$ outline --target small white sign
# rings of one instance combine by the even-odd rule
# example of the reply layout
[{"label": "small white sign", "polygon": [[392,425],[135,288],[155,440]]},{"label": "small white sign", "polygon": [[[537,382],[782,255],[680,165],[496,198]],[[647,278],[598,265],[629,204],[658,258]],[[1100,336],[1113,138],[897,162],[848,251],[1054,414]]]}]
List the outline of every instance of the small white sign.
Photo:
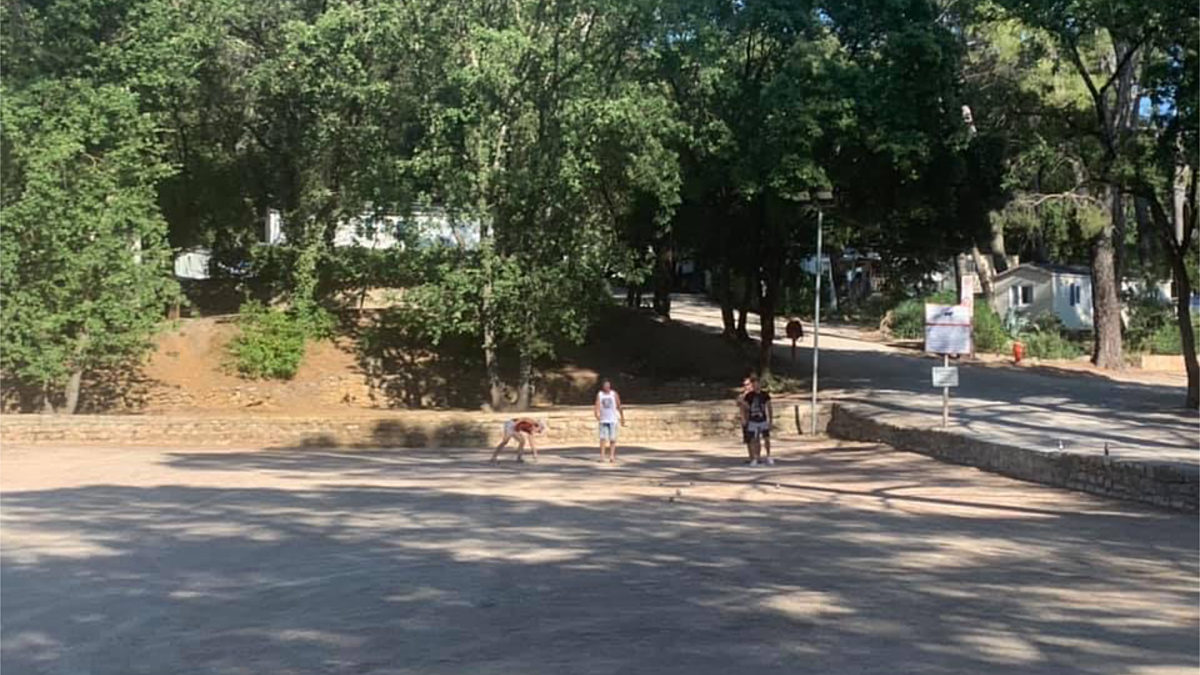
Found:
[{"label": "small white sign", "polygon": [[952,366],[950,367],[932,367],[932,383],[934,387],[955,387],[959,386],[958,369]]},{"label": "small white sign", "polygon": [[959,355],[972,353],[971,342],[971,309],[961,305],[943,305],[925,304],[925,352],[938,354]]}]

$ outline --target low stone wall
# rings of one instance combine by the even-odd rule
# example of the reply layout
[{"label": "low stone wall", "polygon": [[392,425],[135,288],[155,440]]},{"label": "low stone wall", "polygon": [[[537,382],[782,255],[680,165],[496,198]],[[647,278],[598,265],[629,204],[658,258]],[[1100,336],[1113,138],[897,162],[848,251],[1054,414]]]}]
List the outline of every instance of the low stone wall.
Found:
[{"label": "low stone wall", "polygon": [[1149,371],[1185,374],[1186,370],[1184,359],[1182,355],[1154,355],[1146,354],[1139,357],[1139,365],[1141,369]]},{"label": "low stone wall", "polygon": [[[0,443],[32,445],[94,445],[256,447],[411,447],[476,446],[494,444],[499,440],[503,423],[511,415],[449,411],[445,412],[402,412],[321,417],[293,417],[269,415],[226,417],[134,415],[82,415],[70,416],[6,414],[0,417]],[[626,407],[627,426],[621,430],[620,441],[626,444],[670,440],[687,440],[713,436],[738,437],[739,423],[733,404],[713,405]],[[594,444],[597,428],[590,407],[529,414],[548,421],[550,429],[542,443],[558,445],[566,443]]]},{"label": "low stone wall", "polygon": [[1120,460],[1109,457],[1062,452],[1040,451],[987,441],[951,431],[905,427],[875,420],[869,410],[846,404],[835,404],[827,433],[836,438],[884,443],[898,449],[915,452],[953,463],[971,466],[1016,478],[1110,497],[1141,502],[1193,513],[1200,511],[1200,468],[1183,464]]}]

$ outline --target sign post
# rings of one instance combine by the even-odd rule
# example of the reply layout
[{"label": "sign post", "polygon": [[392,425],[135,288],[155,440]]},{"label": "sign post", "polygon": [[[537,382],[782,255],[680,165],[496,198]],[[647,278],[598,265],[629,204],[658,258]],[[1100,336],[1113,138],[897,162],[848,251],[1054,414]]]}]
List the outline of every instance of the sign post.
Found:
[{"label": "sign post", "polygon": [[925,352],[943,355],[943,366],[932,368],[932,382],[933,386],[942,388],[942,428],[948,427],[949,417],[949,388],[958,386],[958,369],[949,365],[949,355],[971,354],[972,350],[971,339],[971,328],[972,308],[968,305],[948,306],[925,304]]},{"label": "sign post", "polygon": [[[949,406],[949,396],[950,386],[943,386],[942,407],[942,428],[948,428]],[[949,369],[949,356],[944,354],[943,357],[943,366],[945,369]]]}]

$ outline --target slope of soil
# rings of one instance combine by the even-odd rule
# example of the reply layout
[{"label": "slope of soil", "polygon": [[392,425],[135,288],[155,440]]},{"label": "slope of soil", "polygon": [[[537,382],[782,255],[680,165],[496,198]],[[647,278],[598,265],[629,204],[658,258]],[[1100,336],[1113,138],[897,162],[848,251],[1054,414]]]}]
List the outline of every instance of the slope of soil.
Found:
[{"label": "slope of soil", "polygon": [[[141,367],[91,376],[85,384],[79,412],[224,414],[237,411],[298,415],[399,407],[441,407],[480,408],[484,403],[484,371],[472,345],[444,346],[435,352],[410,353],[389,361],[384,373],[367,374],[355,331],[331,341],[311,342],[296,377],[289,381],[243,379],[230,366],[226,345],[239,331],[231,316],[180,319],[157,337],[156,347]],[[628,402],[655,403],[729,398],[749,366],[748,351],[719,337],[639,311],[616,307],[606,310],[585,345],[565,350],[559,362],[538,364],[535,406],[589,404],[602,377],[611,379]],[[4,410],[30,410],[30,397],[5,389]],[[505,373],[514,382],[516,373]]]}]

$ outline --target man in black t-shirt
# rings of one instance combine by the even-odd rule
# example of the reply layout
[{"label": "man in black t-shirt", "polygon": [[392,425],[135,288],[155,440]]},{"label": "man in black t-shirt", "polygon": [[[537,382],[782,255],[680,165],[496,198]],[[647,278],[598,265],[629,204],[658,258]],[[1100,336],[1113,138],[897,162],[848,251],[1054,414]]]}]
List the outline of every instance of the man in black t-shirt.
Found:
[{"label": "man in black t-shirt", "polygon": [[751,391],[743,397],[742,405],[743,423],[745,427],[748,447],[751,459],[750,464],[754,466],[758,465],[761,454],[760,450],[765,450],[764,464],[774,465],[771,455],[769,434],[773,418],[773,412],[770,395],[761,389],[761,384],[757,377],[751,377]]}]

